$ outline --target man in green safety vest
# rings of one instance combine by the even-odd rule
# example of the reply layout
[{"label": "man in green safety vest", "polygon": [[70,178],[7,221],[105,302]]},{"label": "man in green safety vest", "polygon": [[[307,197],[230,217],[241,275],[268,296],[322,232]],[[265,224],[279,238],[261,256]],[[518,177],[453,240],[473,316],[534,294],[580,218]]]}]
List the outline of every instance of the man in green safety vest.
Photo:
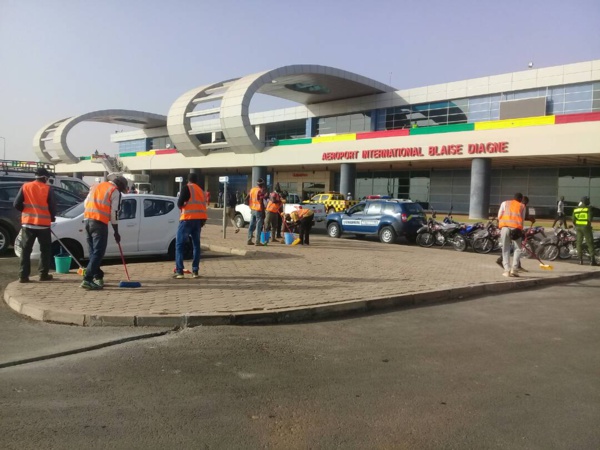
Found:
[{"label": "man in green safety vest", "polygon": [[583,255],[582,250],[584,237],[585,239],[591,260],[591,265],[596,267],[597,263],[595,259],[593,237],[591,222],[592,217],[589,197],[585,196],[582,199],[579,207],[575,208],[573,212],[573,221],[577,234],[577,239],[576,244],[579,257],[579,264],[583,264]]}]

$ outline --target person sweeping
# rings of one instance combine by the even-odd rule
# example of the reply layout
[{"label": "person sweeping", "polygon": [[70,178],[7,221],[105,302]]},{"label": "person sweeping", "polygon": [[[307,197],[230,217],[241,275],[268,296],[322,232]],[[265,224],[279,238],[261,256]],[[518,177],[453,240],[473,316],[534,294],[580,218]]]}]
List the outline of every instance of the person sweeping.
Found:
[{"label": "person sweeping", "polygon": [[118,217],[121,201],[121,194],[127,192],[128,182],[123,176],[117,176],[111,181],[102,182],[92,187],[84,203],[85,208],[84,215],[85,227],[89,249],[89,262],[80,287],[87,290],[101,290],[104,286],[104,273],[100,267],[106,251],[108,236],[108,223],[112,225],[115,241],[119,244],[121,239],[118,230]]}]

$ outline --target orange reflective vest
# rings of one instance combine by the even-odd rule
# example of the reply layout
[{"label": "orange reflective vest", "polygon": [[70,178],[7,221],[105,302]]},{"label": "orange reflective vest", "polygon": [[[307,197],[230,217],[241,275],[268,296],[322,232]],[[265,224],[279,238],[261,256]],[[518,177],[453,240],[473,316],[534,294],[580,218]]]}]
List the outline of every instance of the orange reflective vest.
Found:
[{"label": "orange reflective vest", "polygon": [[263,190],[259,187],[255,187],[253,188],[252,188],[249,194],[249,205],[252,211],[253,210],[258,211],[262,211],[263,209],[262,205],[262,201],[260,201],[258,197],[259,193]]},{"label": "orange reflective vest", "polygon": [[300,220],[308,217],[312,217],[314,214],[313,210],[309,209],[306,209],[302,208],[304,209],[300,209],[293,211],[290,215],[291,219],[296,222]]},{"label": "orange reflective vest", "polygon": [[523,229],[523,218],[525,209],[525,205],[515,200],[505,202],[505,207],[502,215],[499,219],[499,228],[507,227],[519,229]]},{"label": "orange reflective vest", "polygon": [[[276,193],[275,192],[271,194],[271,197],[268,202],[266,209],[269,212],[278,214],[282,205],[280,196]],[[280,200],[278,201],[272,201],[274,200]]]},{"label": "orange reflective vest", "polygon": [[24,183],[22,188],[24,200],[24,208],[21,217],[21,223],[31,225],[44,226],[51,227],[51,216],[48,204],[48,198],[50,186],[44,183],[36,181]]},{"label": "orange reflective vest", "polygon": [[88,196],[88,201],[85,202],[84,218],[96,220],[108,225],[111,219],[111,198],[113,193],[117,188],[112,182],[102,182],[92,187]]},{"label": "orange reflective vest", "polygon": [[194,183],[187,183],[190,193],[190,199],[185,204],[181,210],[180,221],[189,220],[207,219],[207,205],[203,190],[199,186]]}]

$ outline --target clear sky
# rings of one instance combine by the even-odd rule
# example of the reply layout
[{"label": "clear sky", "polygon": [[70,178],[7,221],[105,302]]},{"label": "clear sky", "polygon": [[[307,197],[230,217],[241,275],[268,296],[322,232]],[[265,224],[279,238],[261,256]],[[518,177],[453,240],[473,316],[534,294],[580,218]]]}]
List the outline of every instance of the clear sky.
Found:
[{"label": "clear sky", "polygon": [[[32,146],[34,133],[48,122],[96,110],[116,108],[140,110],[166,115],[171,104],[186,90],[205,84],[291,64],[321,64],[348,70],[403,89],[523,70],[531,60],[537,68],[600,59],[600,0],[454,0],[407,1],[403,0],[185,0],[0,0],[0,136],[6,138],[6,159],[35,159]],[[74,128],[69,144],[76,155],[83,156],[97,149],[113,154],[115,147],[108,140],[116,125],[81,124]]]}]

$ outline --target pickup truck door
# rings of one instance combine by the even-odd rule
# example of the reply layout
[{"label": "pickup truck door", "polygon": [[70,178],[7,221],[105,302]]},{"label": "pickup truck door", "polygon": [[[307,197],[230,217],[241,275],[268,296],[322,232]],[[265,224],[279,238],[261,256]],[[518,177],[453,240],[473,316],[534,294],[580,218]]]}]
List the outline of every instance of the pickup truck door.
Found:
[{"label": "pickup truck door", "polygon": [[365,216],[365,209],[367,205],[365,202],[362,202],[348,209],[347,212],[342,214],[342,228],[344,232],[355,233],[363,233],[367,232],[363,227],[362,223]]}]

